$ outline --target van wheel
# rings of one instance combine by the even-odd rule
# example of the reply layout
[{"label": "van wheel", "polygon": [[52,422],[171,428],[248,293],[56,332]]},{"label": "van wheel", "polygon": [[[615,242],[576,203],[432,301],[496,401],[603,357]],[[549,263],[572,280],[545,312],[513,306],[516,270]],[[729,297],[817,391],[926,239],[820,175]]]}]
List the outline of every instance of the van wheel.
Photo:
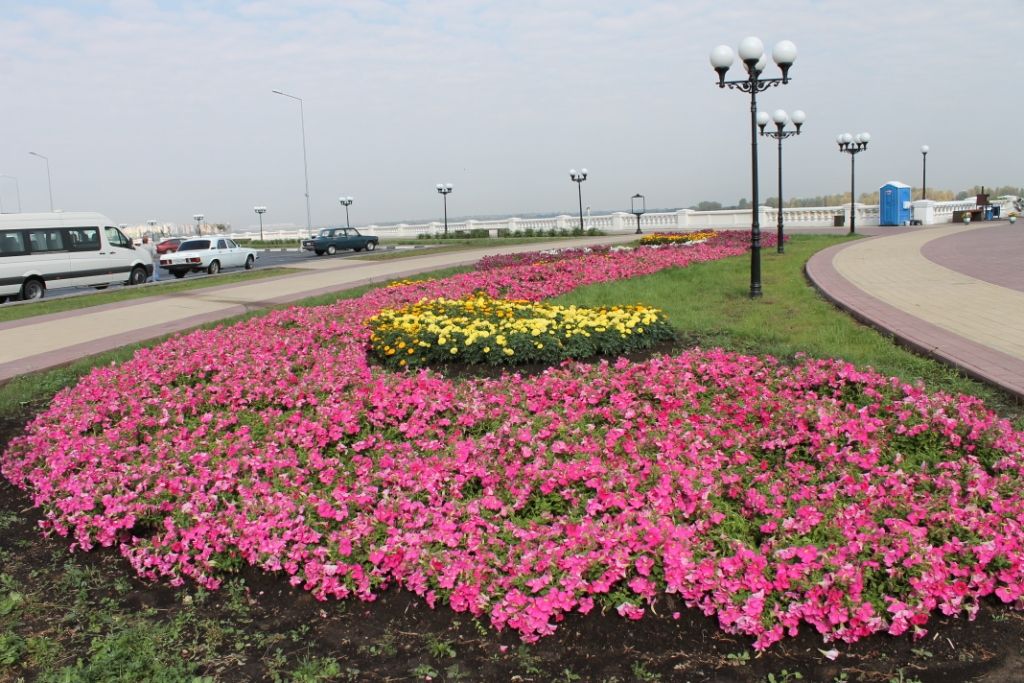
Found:
[{"label": "van wheel", "polygon": [[20,297],[23,300],[32,300],[43,299],[45,292],[45,286],[43,282],[36,278],[30,278],[24,283],[21,290]]},{"label": "van wheel", "polygon": [[255,263],[255,259],[251,254],[247,258],[244,266],[246,270],[250,270],[254,268]]},{"label": "van wheel", "polygon": [[130,286],[138,285],[144,283],[148,276],[145,268],[140,266],[135,266],[131,272],[127,284]]},{"label": "van wheel", "polygon": [[219,273],[221,269],[219,261],[215,261],[211,262],[207,269],[207,272],[212,275]]},{"label": "van wheel", "polygon": [[368,242],[366,246],[367,251],[372,251],[376,249],[377,243],[375,242]]},{"label": "van wheel", "polygon": [[326,251],[328,255],[333,255],[336,253],[336,249],[335,245],[329,245]]}]

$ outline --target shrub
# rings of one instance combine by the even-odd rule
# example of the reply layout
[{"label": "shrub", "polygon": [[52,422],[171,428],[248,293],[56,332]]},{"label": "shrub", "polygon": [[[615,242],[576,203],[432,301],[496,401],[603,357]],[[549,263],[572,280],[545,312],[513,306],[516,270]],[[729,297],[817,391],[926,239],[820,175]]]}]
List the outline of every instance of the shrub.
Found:
[{"label": "shrub", "polygon": [[702,241],[715,238],[717,234],[714,230],[706,230],[686,233],[653,233],[644,235],[640,240],[641,245],[685,244]]}]

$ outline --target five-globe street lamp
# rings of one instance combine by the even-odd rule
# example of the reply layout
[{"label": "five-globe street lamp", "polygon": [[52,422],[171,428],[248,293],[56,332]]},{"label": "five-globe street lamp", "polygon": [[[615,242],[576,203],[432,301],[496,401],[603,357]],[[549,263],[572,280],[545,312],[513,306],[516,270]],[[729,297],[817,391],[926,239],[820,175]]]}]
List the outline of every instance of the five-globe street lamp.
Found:
[{"label": "five-globe street lamp", "polygon": [[928,145],[922,145],[920,149],[922,154],[922,200],[927,199],[926,170],[926,158],[930,149]]},{"label": "five-globe street lamp", "polygon": [[746,37],[739,43],[738,52],[740,59],[747,71],[748,77],[742,80],[726,81],[726,75],[734,60],[734,52],[729,46],[721,45],[714,48],[710,55],[710,63],[719,76],[719,87],[739,90],[750,94],[751,101],[750,112],[752,193],[751,258],[751,277],[750,298],[761,297],[760,239],[758,182],[757,129],[756,115],[757,111],[756,94],[774,86],[788,83],[790,79],[788,74],[797,54],[796,46],[790,41],[782,40],[773,47],[772,56],[782,73],[782,78],[762,78],[761,74],[767,65],[763,42],[755,37]]},{"label": "five-globe street lamp", "polygon": [[850,155],[851,163],[851,192],[850,225],[849,235],[854,235],[855,229],[855,156],[866,149],[871,137],[869,133],[863,132],[855,136],[848,133],[838,135],[836,139],[840,151]]},{"label": "five-globe street lamp", "polygon": [[204,219],[204,214],[194,214],[192,219],[196,221],[196,234],[201,236],[202,232],[201,231],[201,223]]},{"label": "five-globe street lamp", "polygon": [[585,167],[578,172],[574,169],[570,169],[569,173],[571,180],[576,183],[578,187],[579,209],[580,225],[579,229],[581,234],[585,232],[584,225],[583,215],[582,194],[581,190],[582,182],[586,181],[589,173]]},{"label": "five-globe street lamp", "polygon": [[254,212],[258,215],[259,219],[260,231],[260,239],[261,243],[264,239],[263,222],[262,218],[264,214],[268,211],[266,206],[254,206]]},{"label": "five-globe street lamp", "polygon": [[[18,203],[18,213],[21,213],[20,188],[18,180],[15,176],[7,175],[0,175],[0,178],[5,178],[13,180],[15,184],[17,201]],[[3,213],[2,200],[0,198],[0,213]]]},{"label": "five-globe street lamp", "polygon": [[447,195],[453,191],[453,187],[451,183],[445,184],[438,183],[436,187],[437,192],[442,195],[444,208],[444,234],[446,238],[448,234],[447,205]]},{"label": "five-globe street lamp", "polygon": [[646,201],[644,195],[637,193],[631,197],[631,212],[636,216],[637,226],[636,234],[641,234],[641,217],[646,211]]},{"label": "five-globe street lamp", "polygon": [[277,90],[272,90],[273,94],[278,94],[298,101],[300,105],[300,118],[302,137],[304,167],[305,189],[305,194],[307,213],[307,231],[312,232],[311,227],[310,197],[309,192],[308,173],[308,169],[304,123],[304,111],[302,98]]},{"label": "five-globe street lamp", "polygon": [[340,204],[345,207],[346,215],[346,227],[349,228],[351,227],[349,217],[349,208],[353,202],[353,198],[350,196],[346,197],[340,197],[339,200]]},{"label": "five-globe street lamp", "polygon": [[[801,133],[801,127],[806,119],[806,114],[801,110],[794,111],[791,116],[781,109],[777,109],[771,117],[776,126],[776,131],[765,131],[765,127],[769,121],[769,115],[765,112],[758,112],[757,121],[761,134],[778,140],[778,198],[777,241],[777,253],[784,254],[783,191],[782,156],[782,140]],[[793,122],[795,130],[784,130],[787,122]]]},{"label": "five-globe street lamp", "polygon": [[49,162],[48,157],[35,152],[29,152],[29,154],[43,159],[46,163],[49,195],[50,211],[53,212],[52,186]]}]

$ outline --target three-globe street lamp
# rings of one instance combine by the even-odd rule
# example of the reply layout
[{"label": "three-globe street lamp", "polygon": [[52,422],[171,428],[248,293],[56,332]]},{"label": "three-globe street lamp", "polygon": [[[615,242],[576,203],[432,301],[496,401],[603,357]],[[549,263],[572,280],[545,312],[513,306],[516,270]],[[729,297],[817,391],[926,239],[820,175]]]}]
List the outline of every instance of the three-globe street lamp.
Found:
[{"label": "three-globe street lamp", "polygon": [[447,202],[446,204],[447,195],[453,191],[453,187],[451,183],[445,184],[438,183],[436,187],[437,192],[441,194],[443,198],[444,210],[444,234],[446,238],[448,234],[447,207]]},{"label": "three-globe street lamp", "polygon": [[263,222],[262,217],[267,211],[267,206],[254,206],[254,212],[258,215],[259,219],[260,229],[260,241],[262,242],[264,239]]},{"label": "three-globe street lamp", "polygon": [[42,155],[35,152],[29,152],[29,154],[43,159],[46,163],[48,183],[49,197],[50,207],[50,211],[53,212],[52,186],[49,162],[48,157]]},{"label": "three-globe street lamp", "polygon": [[[784,231],[783,214],[784,203],[783,199],[782,148],[782,140],[801,133],[801,127],[806,119],[805,113],[801,110],[795,110],[791,116],[781,109],[777,109],[770,118],[776,123],[776,131],[765,131],[765,127],[769,121],[769,115],[765,112],[758,112],[757,121],[762,136],[770,137],[778,140],[778,199],[777,242],[777,253],[784,254],[784,246],[783,235]],[[795,130],[784,130],[786,123],[791,121],[795,127]]]},{"label": "three-globe street lamp", "polygon": [[855,186],[854,182],[855,176],[855,156],[866,149],[871,137],[866,131],[855,136],[848,133],[838,135],[836,139],[840,152],[844,152],[850,154],[851,164],[851,193],[850,226],[849,235],[855,234]]},{"label": "three-globe street lamp", "polygon": [[640,225],[641,217],[646,211],[646,203],[644,195],[637,193],[631,197],[631,212],[636,216],[637,224],[636,234],[641,234],[641,227]]},{"label": "three-globe street lamp", "polygon": [[920,149],[922,154],[922,200],[927,199],[926,170],[926,158],[930,149],[928,145],[922,145]]},{"label": "three-globe street lamp", "polygon": [[571,180],[577,183],[578,189],[579,206],[580,226],[580,234],[585,233],[583,215],[582,195],[581,190],[582,182],[586,181],[589,172],[584,167],[579,173],[574,169],[570,169],[569,173]]},{"label": "three-globe street lamp", "polygon": [[762,78],[761,74],[767,64],[762,41],[755,37],[746,37],[739,43],[738,50],[740,59],[747,71],[748,77],[742,80],[726,81],[725,77],[734,60],[733,50],[725,45],[715,46],[710,55],[710,63],[719,76],[719,87],[739,90],[750,94],[751,101],[750,110],[752,189],[751,261],[751,277],[750,298],[761,297],[760,239],[758,182],[757,125],[756,117],[757,111],[756,94],[774,86],[790,82],[788,74],[797,54],[796,46],[789,40],[781,41],[774,46],[771,56],[782,72],[782,78]]},{"label": "three-globe street lamp", "polygon": [[302,137],[304,167],[305,189],[305,194],[307,213],[307,231],[312,232],[311,227],[310,197],[309,194],[308,169],[305,134],[304,127],[304,111],[302,98],[277,90],[272,90],[273,94],[278,94],[298,101],[300,105],[300,118]]},{"label": "three-globe street lamp", "polygon": [[192,219],[196,221],[196,234],[201,236],[202,233],[200,224],[204,218],[204,214],[194,214]]},{"label": "three-globe street lamp", "polygon": [[346,215],[346,227],[350,228],[349,212],[349,208],[353,202],[353,198],[349,196],[347,197],[340,197],[339,200],[340,204],[345,207]]},{"label": "three-globe street lamp", "polygon": [[[0,178],[6,178],[14,180],[16,191],[16,195],[18,203],[18,213],[21,213],[20,188],[17,178],[13,176],[9,175],[0,175]],[[3,213],[2,201],[0,201],[0,213]]]}]

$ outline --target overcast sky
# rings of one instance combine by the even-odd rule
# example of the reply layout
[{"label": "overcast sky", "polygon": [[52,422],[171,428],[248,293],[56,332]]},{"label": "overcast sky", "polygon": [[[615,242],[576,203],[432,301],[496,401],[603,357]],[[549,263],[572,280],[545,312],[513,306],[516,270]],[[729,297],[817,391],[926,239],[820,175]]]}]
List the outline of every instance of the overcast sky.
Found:
[{"label": "overcast sky", "polygon": [[[276,88],[303,98],[313,226],[345,222],[338,196],[351,194],[353,224],[440,218],[437,182],[453,183],[450,216],[578,210],[569,168],[589,168],[582,201],[597,210],[627,209],[630,195],[642,191],[651,207],[687,206],[704,199],[732,203],[750,195],[749,95],[718,88],[707,57],[712,47],[756,34],[768,47],[787,38],[800,50],[788,84],[759,95],[759,109],[803,109],[808,115],[802,136],[784,142],[786,197],[848,191],[851,160],[836,150],[836,133],[869,131],[873,142],[856,160],[858,194],[892,180],[921,185],[921,144],[928,144],[928,186],[947,189],[1023,183],[1020,151],[1024,80],[1022,0],[949,1],[945,0],[776,0],[772,2],[601,0],[472,2],[468,0],[105,0],[0,0],[0,174],[17,177],[23,211],[48,210],[46,164],[30,150],[49,157],[55,208],[104,212],[116,222],[134,224],[151,219],[187,224],[195,212],[239,230],[258,225],[252,206],[267,205],[266,225],[306,225],[299,102],[271,93]],[[760,145],[761,197],[776,195],[776,142],[765,139]],[[0,200],[8,213],[17,207],[14,181],[0,177]]]}]

